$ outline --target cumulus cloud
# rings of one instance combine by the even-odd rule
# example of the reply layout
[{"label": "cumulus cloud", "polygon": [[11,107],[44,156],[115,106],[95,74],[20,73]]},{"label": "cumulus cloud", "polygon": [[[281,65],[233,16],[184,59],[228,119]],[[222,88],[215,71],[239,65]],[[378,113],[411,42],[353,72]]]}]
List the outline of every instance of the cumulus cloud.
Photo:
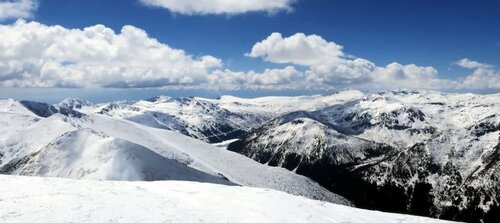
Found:
[{"label": "cumulus cloud", "polygon": [[253,71],[245,72],[237,72],[229,70],[215,70],[210,76],[210,82],[209,86],[216,86],[228,89],[243,89],[247,88],[252,89],[293,89],[301,87],[304,87],[304,77],[303,72],[298,71],[292,66],[288,66],[282,69],[266,69],[261,73]]},{"label": "cumulus cloud", "polygon": [[222,67],[221,60],[209,55],[202,56],[195,58],[181,50],[172,48],[149,37],[145,31],[132,26],[124,26],[119,34],[102,25],[91,26],[84,29],[69,29],[59,26],[48,26],[35,22],[27,22],[20,20],[13,24],[0,26],[0,83],[5,86],[26,87],[141,87],[153,87],[173,85],[195,85],[207,81],[207,74],[210,70]]},{"label": "cumulus cloud", "polygon": [[292,10],[292,3],[296,0],[138,0],[145,5],[164,8],[174,13],[189,15],[221,14],[232,15],[253,12],[265,12],[272,13],[283,10],[288,11]]},{"label": "cumulus cloud", "polygon": [[0,20],[23,18],[28,18],[32,17],[33,12],[37,9],[38,5],[38,1],[36,0],[2,0],[4,1],[0,1]]},{"label": "cumulus cloud", "polygon": [[283,38],[281,33],[273,33],[262,41],[255,44],[252,48],[251,52],[246,54],[247,56],[256,58],[260,57],[269,62],[278,63],[290,63],[307,66],[312,65],[320,65],[341,59],[344,55],[342,49],[343,47],[333,42],[328,42],[321,37],[316,35],[306,35],[302,33],[298,33],[291,36]]},{"label": "cumulus cloud", "polygon": [[472,89],[500,89],[500,71],[496,70],[488,69],[476,69],[472,74],[467,76],[460,84],[459,86],[463,88]]},{"label": "cumulus cloud", "polygon": [[366,59],[353,57],[343,51],[343,47],[335,42],[328,41],[317,35],[306,35],[301,32],[285,38],[279,33],[273,33],[263,40],[254,44],[247,56],[255,58],[261,58],[265,61],[280,64],[286,63],[308,67],[303,76],[307,82],[306,86],[325,89],[348,87],[367,88],[371,89],[394,88],[447,89],[470,89],[487,88],[500,89],[499,72],[490,65],[467,59],[463,59],[457,62],[460,67],[475,69],[474,73],[462,79],[452,80],[439,78],[437,69],[430,66],[421,66],[414,64],[402,64],[394,62],[384,66],[380,66]]},{"label": "cumulus cloud", "polygon": [[371,81],[371,77],[369,75],[377,69],[375,64],[367,60],[358,58],[352,60],[344,59],[338,59],[326,62],[322,64],[317,64],[310,66],[308,71],[306,71],[306,76],[308,80],[317,84],[327,86],[352,85]]},{"label": "cumulus cloud", "polygon": [[430,66],[420,66],[413,64],[403,65],[395,62],[382,67],[377,67],[376,70],[369,74],[371,77],[373,83],[369,83],[379,88],[395,88],[393,87],[402,88],[409,88],[432,89],[442,89],[446,88],[451,87],[452,82],[447,80],[438,78],[438,71],[434,68]]},{"label": "cumulus cloud", "polygon": [[149,36],[144,30],[131,26],[124,26],[118,33],[100,24],[82,29],[68,29],[61,26],[49,26],[38,23],[19,20],[11,25],[0,25],[0,86],[15,87],[61,87],[84,88],[98,87],[137,88],[159,87],[164,88],[244,89],[328,89],[351,88],[369,89],[406,88],[437,89],[500,89],[500,71],[494,66],[467,59],[463,59],[457,62],[458,66],[473,69],[472,73],[466,77],[454,80],[440,78],[437,70],[433,67],[410,64],[391,63],[384,66],[380,66],[366,59],[353,57],[343,52],[342,46],[316,35],[296,34],[290,37],[284,37],[278,33],[274,33],[262,41],[255,44],[248,56],[261,58],[272,63],[287,64],[284,68],[265,69],[261,72],[253,71],[235,71],[226,69],[220,59],[210,55],[193,56],[180,49],[175,49]]},{"label": "cumulus cloud", "polygon": [[308,67],[305,76],[310,85],[316,85],[317,87],[326,88],[348,86],[371,87],[414,87],[418,86],[422,87],[431,88],[439,87],[441,81],[437,79],[437,70],[432,67],[428,67],[418,66],[414,64],[404,65],[397,63],[388,64],[387,66],[381,67],[370,61],[362,58],[355,58],[345,53],[342,46],[333,42],[330,42],[317,35],[306,35],[302,33],[298,33],[288,37],[284,37],[279,33],[272,33],[269,37],[257,43],[252,47],[251,52],[245,55],[256,58],[259,57],[266,61],[274,63],[289,63]]},{"label": "cumulus cloud", "polygon": [[34,22],[27,22],[19,19],[16,23],[9,25],[0,25],[0,86],[15,87],[49,87],[84,88],[98,87],[135,88],[161,87],[166,88],[204,88],[237,89],[250,88],[254,89],[271,88],[292,88],[303,79],[303,73],[290,66],[280,69],[266,69],[262,72],[249,71],[245,72],[238,72],[224,69],[221,59],[208,55],[194,57],[179,49],[175,49],[152,38],[144,30],[131,26],[124,26],[119,33],[102,25],[97,25],[81,29],[68,29],[61,26],[49,26]]},{"label": "cumulus cloud", "polygon": [[482,63],[465,58],[460,60],[456,63],[456,64],[461,67],[466,68],[472,69],[477,68],[492,68],[492,66],[491,65]]},{"label": "cumulus cloud", "polygon": [[457,85],[462,88],[475,89],[500,89],[500,70],[494,66],[489,64],[482,63],[468,59],[464,58],[457,62],[458,66],[470,69],[473,69],[473,73],[467,76],[461,81]]}]

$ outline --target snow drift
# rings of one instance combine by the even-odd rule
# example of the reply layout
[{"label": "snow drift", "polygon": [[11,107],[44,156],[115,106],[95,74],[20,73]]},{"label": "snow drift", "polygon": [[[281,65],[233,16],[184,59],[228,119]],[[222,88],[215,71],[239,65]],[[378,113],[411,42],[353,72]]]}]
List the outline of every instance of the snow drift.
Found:
[{"label": "snow drift", "polygon": [[404,222],[408,223],[445,222],[439,220],[421,217],[364,210],[330,203],[312,200],[272,190],[255,188],[227,186],[212,184],[182,181],[146,182],[122,182],[58,179],[54,178],[44,178],[9,176],[0,176],[1,185],[0,190],[0,219],[6,223],[29,222],[222,222],[343,222],[362,223],[369,222],[392,223]]}]

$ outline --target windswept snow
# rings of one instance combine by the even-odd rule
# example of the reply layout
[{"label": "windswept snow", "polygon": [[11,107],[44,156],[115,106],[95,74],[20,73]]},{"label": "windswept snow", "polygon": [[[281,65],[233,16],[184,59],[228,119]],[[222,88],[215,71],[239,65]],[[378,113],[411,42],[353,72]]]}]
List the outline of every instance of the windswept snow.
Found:
[{"label": "windswept snow", "polygon": [[338,223],[342,222],[359,223],[373,222],[384,223],[412,223],[445,222],[435,219],[365,210],[308,199],[272,190],[255,188],[190,182],[173,181],[155,182],[124,182],[76,180],[65,179],[7,176],[0,176],[1,185],[0,190],[0,221],[7,223],[30,222],[185,222],[320,222]]},{"label": "windswept snow", "polygon": [[35,115],[25,107],[18,101],[11,99],[0,99],[0,112],[3,113],[11,113],[29,115]]},{"label": "windswept snow", "polygon": [[83,121],[79,125],[86,128],[96,129],[109,135],[133,141],[150,149],[166,157],[181,160],[191,167],[215,175],[220,175],[239,185],[274,189],[284,191],[295,195],[299,195],[311,198],[345,204],[350,203],[341,197],[333,194],[309,179],[292,173],[280,168],[265,166],[246,157],[226,150],[222,150],[213,145],[204,142],[175,132],[148,127],[132,122],[114,119],[103,115],[89,115],[88,120],[76,119],[73,120],[77,122]]},{"label": "windswept snow", "polygon": [[157,180],[180,180],[209,182],[223,184],[231,184],[222,179],[188,167],[174,160],[166,158],[146,148],[122,139],[112,137],[87,129],[81,129],[65,133],[36,152],[29,155],[16,165],[19,167],[11,174],[53,177],[64,177],[80,179],[122,180],[137,181],[144,180],[148,181]]},{"label": "windswept snow", "polygon": [[211,144],[219,148],[223,149],[227,149],[228,145],[238,140],[239,139],[230,139],[232,140],[228,140],[218,143]]}]

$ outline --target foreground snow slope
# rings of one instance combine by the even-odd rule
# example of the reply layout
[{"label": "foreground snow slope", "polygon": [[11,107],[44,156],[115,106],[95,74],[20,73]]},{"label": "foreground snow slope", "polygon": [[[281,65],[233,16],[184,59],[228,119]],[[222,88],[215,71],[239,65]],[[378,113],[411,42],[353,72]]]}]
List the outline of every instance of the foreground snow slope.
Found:
[{"label": "foreground snow slope", "polygon": [[307,199],[272,190],[245,187],[178,181],[150,182],[125,182],[74,180],[65,179],[9,176],[0,176],[1,185],[0,190],[0,222],[15,222],[349,222],[353,223],[360,222],[406,222],[444,222],[435,219],[365,210]]}]

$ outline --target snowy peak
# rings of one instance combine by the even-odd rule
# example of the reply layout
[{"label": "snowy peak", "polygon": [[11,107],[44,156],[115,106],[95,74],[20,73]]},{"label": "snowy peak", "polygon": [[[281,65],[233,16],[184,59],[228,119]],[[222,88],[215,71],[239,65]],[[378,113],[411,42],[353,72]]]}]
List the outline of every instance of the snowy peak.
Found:
[{"label": "snowy peak", "polygon": [[57,138],[39,150],[29,155],[15,165],[17,169],[13,170],[12,174],[28,175],[33,176],[64,177],[79,179],[114,180],[125,180],[129,181],[144,180],[148,181],[159,180],[184,180],[221,183],[225,182],[221,179],[193,169],[181,164],[174,160],[170,160],[146,148],[122,139],[111,137],[105,134],[88,129],[81,129],[75,131],[69,132]]},{"label": "snowy peak", "polygon": [[21,101],[20,103],[24,106],[29,110],[38,116],[46,118],[51,116],[55,114],[61,114],[67,116],[78,117],[82,117],[84,114],[75,110],[71,108],[62,107],[58,107],[44,103],[29,101]]},{"label": "snowy peak", "polygon": [[95,106],[92,102],[82,99],[70,98],[68,98],[55,105],[56,107],[70,109],[81,109],[84,107],[91,107]]},{"label": "snowy peak", "polygon": [[[76,106],[77,102],[75,101],[66,100],[56,105],[50,105],[45,103],[30,101],[18,101],[11,99],[0,99],[0,112],[16,114],[31,115],[35,115],[39,117],[46,118],[51,116],[55,114],[60,114],[64,115],[69,116],[81,117],[83,114],[77,111],[75,111],[73,107],[79,107],[81,106]],[[83,105],[89,105],[88,102],[79,102]],[[68,105],[72,104],[75,106],[61,106],[64,105]]]},{"label": "snowy peak", "polygon": [[119,117],[142,124],[147,126],[175,131],[208,142],[219,142],[230,139],[236,138],[246,130],[254,119],[229,111],[214,104],[212,102],[191,97],[175,98],[160,96],[149,100],[124,103],[112,103],[101,106],[96,113],[104,114],[115,117]]},{"label": "snowy peak", "polygon": [[297,112],[292,112],[278,117],[270,122],[276,125],[281,125],[292,121],[297,119],[304,118],[312,120],[314,120],[314,119],[313,115],[306,111],[295,111]]},{"label": "snowy peak", "polygon": [[227,149],[244,154],[262,163],[266,163],[272,166],[280,166],[293,171],[306,163],[312,163],[324,160],[330,163],[341,165],[351,165],[359,163],[360,160],[366,160],[379,158],[383,153],[391,150],[391,147],[350,136],[340,133],[329,126],[317,121],[307,112],[294,112],[278,118],[244,135],[243,140],[237,141],[229,145]]},{"label": "snowy peak", "polygon": [[18,101],[11,99],[0,99],[0,112],[7,113],[21,114],[28,115],[33,115],[33,113],[29,110],[22,104]]},{"label": "snowy peak", "polygon": [[147,99],[143,100],[146,101],[156,103],[161,103],[168,102],[172,100],[172,97],[160,95],[161,96],[157,96]]},{"label": "snowy peak", "polygon": [[56,113],[58,113],[58,111],[54,106],[44,103],[29,101],[21,101],[20,103],[24,106],[29,110],[38,116],[46,118]]},{"label": "snowy peak", "polygon": [[240,113],[264,116],[267,118],[274,118],[280,115],[296,111],[312,111],[320,109],[324,107],[344,102],[361,98],[364,94],[359,91],[343,91],[325,95],[299,96],[295,97],[275,96],[263,97],[250,99],[231,96],[223,96],[218,100],[212,100],[206,99],[230,111]]}]

